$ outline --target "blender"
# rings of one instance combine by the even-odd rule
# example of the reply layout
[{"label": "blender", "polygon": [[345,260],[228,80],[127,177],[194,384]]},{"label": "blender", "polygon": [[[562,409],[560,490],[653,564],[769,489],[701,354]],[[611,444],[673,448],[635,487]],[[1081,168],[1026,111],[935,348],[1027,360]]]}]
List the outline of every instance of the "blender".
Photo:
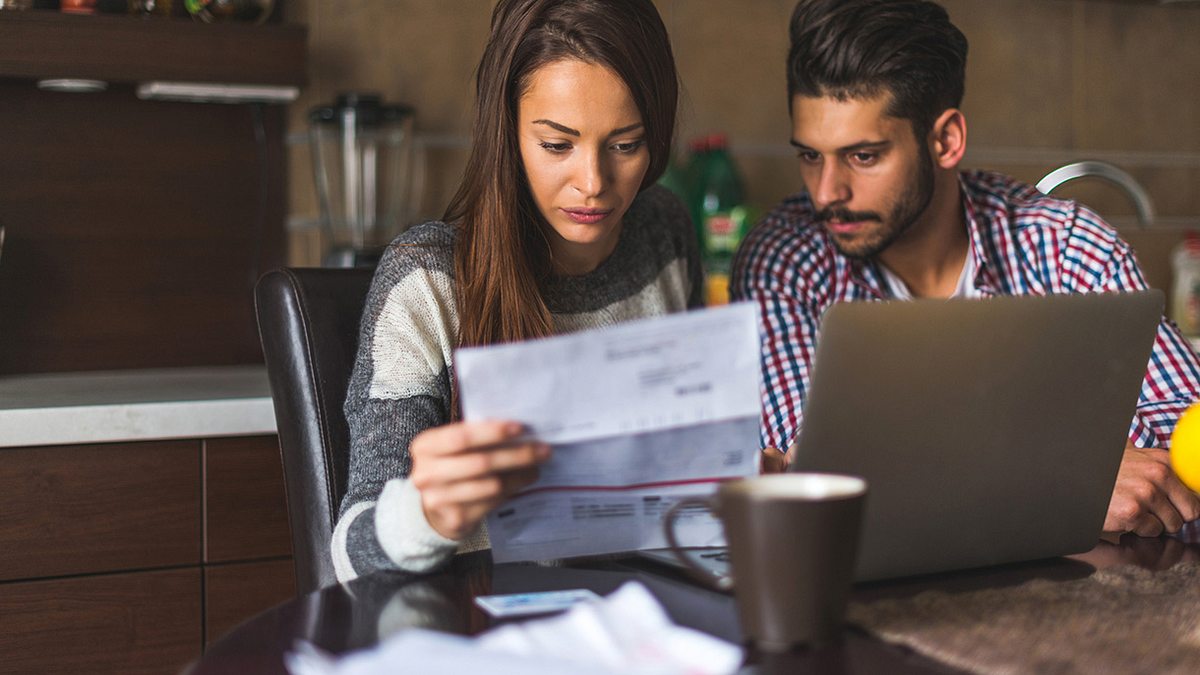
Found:
[{"label": "blender", "polygon": [[413,133],[414,108],[401,104],[385,105],[377,93],[345,93],[337,96],[334,103],[313,108],[309,115],[309,134],[315,183],[321,215],[321,224],[330,245],[322,263],[330,267],[373,267],[378,261],[385,246],[416,217],[417,196],[420,190],[420,168],[415,156]]}]

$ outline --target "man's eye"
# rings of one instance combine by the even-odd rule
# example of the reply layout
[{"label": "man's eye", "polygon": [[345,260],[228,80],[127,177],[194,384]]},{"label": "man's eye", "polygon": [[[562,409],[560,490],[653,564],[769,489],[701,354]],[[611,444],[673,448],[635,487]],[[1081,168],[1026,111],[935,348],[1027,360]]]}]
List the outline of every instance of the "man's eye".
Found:
[{"label": "man's eye", "polygon": [[878,159],[878,155],[874,153],[863,152],[852,153],[851,157],[854,162],[863,165],[869,165],[874,163]]},{"label": "man's eye", "polygon": [[802,150],[797,150],[797,157],[803,162],[811,164],[817,163],[820,159],[820,154],[814,151]]},{"label": "man's eye", "polygon": [[554,143],[543,141],[539,142],[539,146],[551,153],[560,154],[567,152],[570,148],[570,143]]}]

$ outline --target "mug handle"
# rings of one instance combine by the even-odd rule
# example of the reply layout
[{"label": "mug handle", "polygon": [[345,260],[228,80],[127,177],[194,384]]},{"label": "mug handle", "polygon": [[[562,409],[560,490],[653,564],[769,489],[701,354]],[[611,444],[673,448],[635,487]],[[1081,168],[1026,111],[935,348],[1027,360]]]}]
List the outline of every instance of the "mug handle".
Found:
[{"label": "mug handle", "polygon": [[729,591],[733,586],[733,577],[717,575],[702,567],[693,560],[679,544],[675,532],[675,526],[676,518],[682,510],[689,507],[700,506],[712,511],[714,507],[712,499],[703,497],[687,497],[678,501],[668,509],[663,519],[663,530],[670,549],[675,556],[683,565],[686,571],[701,583],[719,591]]}]

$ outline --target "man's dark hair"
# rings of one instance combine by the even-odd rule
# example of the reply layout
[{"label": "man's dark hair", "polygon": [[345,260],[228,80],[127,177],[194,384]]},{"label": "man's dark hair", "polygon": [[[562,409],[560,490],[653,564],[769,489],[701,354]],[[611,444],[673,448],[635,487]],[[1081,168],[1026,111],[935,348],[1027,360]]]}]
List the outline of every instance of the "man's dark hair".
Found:
[{"label": "man's dark hair", "polygon": [[893,96],[887,114],[910,121],[918,140],[925,137],[942,111],[960,106],[964,91],[967,39],[951,22],[944,8],[929,0],[800,0],[791,16],[788,64],[789,111],[795,96],[818,97],[830,96],[840,100],[870,98],[887,92]]}]

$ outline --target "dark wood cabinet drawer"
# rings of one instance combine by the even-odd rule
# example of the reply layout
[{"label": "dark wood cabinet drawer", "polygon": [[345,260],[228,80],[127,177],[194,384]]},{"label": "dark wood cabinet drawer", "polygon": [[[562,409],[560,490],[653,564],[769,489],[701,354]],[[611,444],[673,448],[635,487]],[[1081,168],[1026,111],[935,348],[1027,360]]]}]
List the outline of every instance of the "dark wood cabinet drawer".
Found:
[{"label": "dark wood cabinet drawer", "polygon": [[265,436],[209,439],[204,441],[206,513],[205,518],[205,562],[214,562],[288,556],[292,555],[281,460],[276,436]]},{"label": "dark wood cabinet drawer", "polygon": [[30,578],[190,564],[200,562],[201,517],[200,445],[197,441],[154,442],[0,449],[0,580]]},{"label": "dark wood cabinet drawer", "polygon": [[295,588],[293,564],[290,559],[282,560],[218,565],[205,567],[205,643],[211,644],[242,622],[294,596]]},{"label": "dark wood cabinet drawer", "polygon": [[175,673],[201,653],[201,572],[199,567],[184,569],[0,584],[0,674],[70,673],[117,674],[125,675]]}]

